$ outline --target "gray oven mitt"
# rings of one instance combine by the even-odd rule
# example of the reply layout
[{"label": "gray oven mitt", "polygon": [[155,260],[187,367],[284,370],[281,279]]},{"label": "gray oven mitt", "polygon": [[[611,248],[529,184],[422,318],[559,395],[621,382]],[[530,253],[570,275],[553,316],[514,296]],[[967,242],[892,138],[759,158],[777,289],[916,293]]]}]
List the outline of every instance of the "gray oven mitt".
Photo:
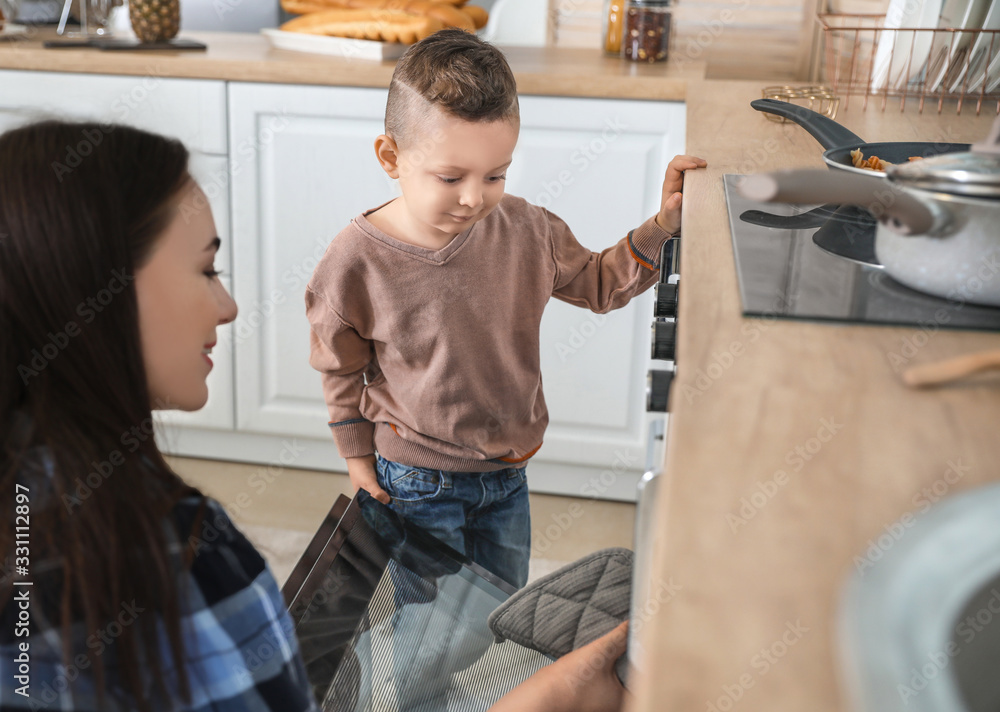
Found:
[{"label": "gray oven mitt", "polygon": [[[506,639],[556,658],[585,645],[605,634],[629,617],[633,552],[623,548],[610,548],[595,552],[535,581],[517,592],[492,612],[487,621],[498,642]],[[616,671],[620,680],[626,680],[627,655],[623,655],[616,663]]]}]

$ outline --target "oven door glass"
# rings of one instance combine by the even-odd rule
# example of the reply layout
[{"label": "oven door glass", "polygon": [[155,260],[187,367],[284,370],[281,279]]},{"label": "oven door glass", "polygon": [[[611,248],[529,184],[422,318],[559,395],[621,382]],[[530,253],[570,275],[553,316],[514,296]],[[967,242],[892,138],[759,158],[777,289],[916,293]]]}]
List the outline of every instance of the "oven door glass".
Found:
[{"label": "oven door glass", "polygon": [[483,711],[526,678],[552,661],[548,657],[509,641],[496,643],[486,623],[489,614],[515,591],[512,587],[426,533],[404,523],[395,513],[362,491],[346,508],[336,504],[283,589],[295,625],[309,679],[322,710]]}]

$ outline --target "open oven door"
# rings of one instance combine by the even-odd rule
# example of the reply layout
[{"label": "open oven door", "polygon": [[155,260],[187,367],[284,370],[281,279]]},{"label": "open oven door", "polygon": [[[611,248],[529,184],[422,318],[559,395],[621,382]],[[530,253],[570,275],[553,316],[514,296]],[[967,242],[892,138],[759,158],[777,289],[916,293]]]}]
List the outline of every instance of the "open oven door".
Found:
[{"label": "open oven door", "polygon": [[323,711],[410,711],[485,710],[515,686],[552,661],[547,656],[509,641],[496,643],[487,625],[488,615],[515,591],[511,586],[426,533],[405,523],[392,511],[361,490],[352,501],[342,496],[334,505],[282,590],[294,622],[308,676],[318,703]]}]

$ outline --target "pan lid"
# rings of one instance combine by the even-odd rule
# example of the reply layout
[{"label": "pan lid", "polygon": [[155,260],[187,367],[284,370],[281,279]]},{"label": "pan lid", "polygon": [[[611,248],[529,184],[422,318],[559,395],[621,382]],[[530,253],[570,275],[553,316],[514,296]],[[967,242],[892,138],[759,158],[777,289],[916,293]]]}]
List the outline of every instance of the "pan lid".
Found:
[{"label": "pan lid", "polygon": [[1000,115],[994,122],[989,136],[983,141],[973,145],[970,152],[943,154],[887,167],[887,173],[892,180],[914,187],[966,196],[986,198],[1000,198]]}]

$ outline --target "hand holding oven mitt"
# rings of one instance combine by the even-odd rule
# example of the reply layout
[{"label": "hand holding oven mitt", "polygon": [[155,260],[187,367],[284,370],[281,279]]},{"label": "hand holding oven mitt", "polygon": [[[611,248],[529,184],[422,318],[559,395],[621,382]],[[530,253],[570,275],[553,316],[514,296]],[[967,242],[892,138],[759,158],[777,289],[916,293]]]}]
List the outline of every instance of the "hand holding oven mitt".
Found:
[{"label": "hand holding oven mitt", "polygon": [[[513,595],[490,614],[487,622],[498,642],[509,639],[521,645],[557,658],[588,644],[614,629],[629,618],[633,553],[625,548],[610,548],[595,552],[535,581]],[[615,665],[619,680],[626,680],[627,656],[622,654]]]}]

